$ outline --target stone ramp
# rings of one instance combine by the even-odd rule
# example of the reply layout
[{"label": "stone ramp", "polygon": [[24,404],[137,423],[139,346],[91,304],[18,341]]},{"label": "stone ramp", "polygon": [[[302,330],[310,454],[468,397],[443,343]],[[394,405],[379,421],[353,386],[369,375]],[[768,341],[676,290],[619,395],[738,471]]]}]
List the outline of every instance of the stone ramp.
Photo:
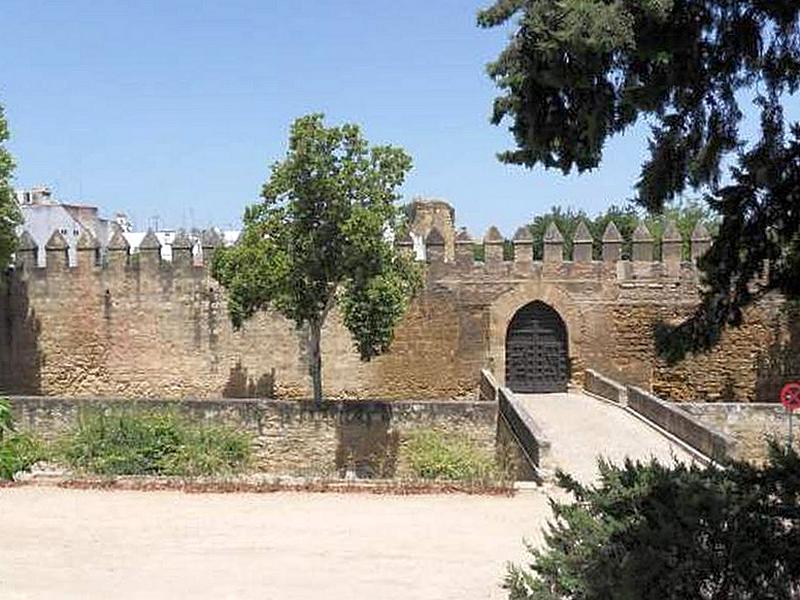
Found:
[{"label": "stone ramp", "polygon": [[696,458],[682,446],[621,407],[597,399],[580,392],[545,394],[516,394],[517,398],[551,443],[547,467],[560,469],[571,474],[581,482],[590,483],[598,479],[597,458],[602,456],[615,463],[620,463],[627,457],[640,460],[647,460],[653,457],[666,465],[675,460],[690,462]]}]

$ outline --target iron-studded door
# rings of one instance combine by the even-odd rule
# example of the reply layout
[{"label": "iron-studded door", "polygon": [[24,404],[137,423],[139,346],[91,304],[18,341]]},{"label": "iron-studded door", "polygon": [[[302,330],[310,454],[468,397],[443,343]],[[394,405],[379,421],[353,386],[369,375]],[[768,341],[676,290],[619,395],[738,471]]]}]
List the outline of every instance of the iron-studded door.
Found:
[{"label": "iron-studded door", "polygon": [[523,393],[563,392],[567,390],[569,371],[566,328],[561,318],[556,311],[543,303],[536,301],[525,306],[516,313],[509,326],[506,339],[506,385],[513,391]]}]

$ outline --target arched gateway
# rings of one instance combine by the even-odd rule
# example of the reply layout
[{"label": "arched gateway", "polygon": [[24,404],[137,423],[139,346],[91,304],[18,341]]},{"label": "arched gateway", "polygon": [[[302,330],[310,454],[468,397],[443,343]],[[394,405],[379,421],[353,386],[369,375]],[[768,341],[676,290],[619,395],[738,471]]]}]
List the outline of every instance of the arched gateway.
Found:
[{"label": "arched gateway", "polygon": [[568,342],[566,326],[560,316],[554,309],[540,301],[534,301],[524,306],[517,311],[510,323],[506,335],[506,385],[514,392],[529,393],[566,392],[569,379]]}]

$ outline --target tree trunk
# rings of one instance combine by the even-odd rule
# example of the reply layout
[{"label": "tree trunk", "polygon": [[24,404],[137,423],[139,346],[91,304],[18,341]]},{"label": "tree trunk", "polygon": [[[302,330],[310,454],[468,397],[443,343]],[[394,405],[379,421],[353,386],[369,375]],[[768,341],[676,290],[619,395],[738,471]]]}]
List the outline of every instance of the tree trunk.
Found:
[{"label": "tree trunk", "polygon": [[318,407],[322,402],[322,382],[321,359],[321,323],[313,320],[309,325],[310,332],[308,345],[309,353],[309,371],[312,381],[314,402]]}]

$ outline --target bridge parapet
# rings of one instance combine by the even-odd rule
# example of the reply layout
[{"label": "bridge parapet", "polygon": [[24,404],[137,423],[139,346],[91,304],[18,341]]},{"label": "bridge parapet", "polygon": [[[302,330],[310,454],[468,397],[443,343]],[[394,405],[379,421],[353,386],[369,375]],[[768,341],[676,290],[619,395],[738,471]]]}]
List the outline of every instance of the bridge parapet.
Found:
[{"label": "bridge parapet", "polygon": [[551,454],[551,443],[541,428],[533,419],[511,390],[501,386],[498,390],[498,413],[527,459],[534,472],[537,479],[544,479],[552,473]]},{"label": "bridge parapet", "polygon": [[592,369],[585,369],[584,386],[585,391],[626,407],[628,403],[627,390],[626,386],[604,376],[598,372]]},{"label": "bridge parapet", "polygon": [[487,401],[494,402],[498,400],[499,386],[493,374],[487,369],[481,369],[480,374],[478,395],[478,399],[482,401]]},{"label": "bridge parapet", "polygon": [[737,444],[735,440],[680,409],[679,405],[662,399],[638,387],[622,384],[604,376],[592,369],[585,369],[584,391],[628,408],[677,438],[709,459],[719,462],[737,456]]},{"label": "bridge parapet", "polygon": [[710,459],[719,462],[736,455],[736,444],[735,440],[716,430],[681,410],[671,403],[663,400],[639,388],[628,386],[628,406],[635,411],[661,427],[697,450]]}]

